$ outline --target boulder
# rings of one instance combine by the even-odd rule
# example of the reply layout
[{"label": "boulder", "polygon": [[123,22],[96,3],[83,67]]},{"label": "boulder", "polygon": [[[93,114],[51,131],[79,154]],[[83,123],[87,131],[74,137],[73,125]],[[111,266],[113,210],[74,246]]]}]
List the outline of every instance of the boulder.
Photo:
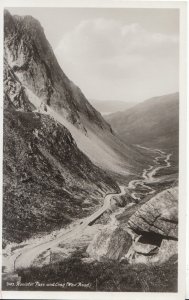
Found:
[{"label": "boulder", "polygon": [[166,238],[177,239],[178,237],[178,187],[174,187],[161,192],[155,196],[146,203],[141,206],[138,211],[135,212],[131,217],[128,222],[128,227],[133,231],[140,235],[153,234],[162,236],[162,238]]},{"label": "boulder", "polygon": [[158,264],[158,265],[167,261],[174,255],[178,253],[178,242],[174,240],[171,240],[163,239],[161,244],[160,247],[152,247],[152,245],[143,245],[143,246],[136,243],[133,243],[133,244],[126,255],[121,259],[123,260],[127,259],[126,260],[131,264],[143,263],[146,264]]},{"label": "boulder", "polygon": [[135,243],[133,243],[133,250],[137,253],[145,255],[150,255],[157,254],[157,253],[159,249],[159,247],[155,245],[151,244],[145,244],[138,241]]},{"label": "boulder", "polygon": [[105,260],[107,259],[118,260],[125,255],[128,251],[132,244],[132,239],[129,233],[122,229],[117,227],[113,229],[107,226],[104,227],[94,238],[87,248],[87,253],[88,253],[90,257],[99,261]]}]

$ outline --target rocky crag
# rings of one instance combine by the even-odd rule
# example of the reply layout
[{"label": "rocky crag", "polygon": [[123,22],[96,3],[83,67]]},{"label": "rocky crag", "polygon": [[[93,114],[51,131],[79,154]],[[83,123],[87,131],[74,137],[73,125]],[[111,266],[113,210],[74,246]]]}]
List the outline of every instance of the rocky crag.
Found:
[{"label": "rocky crag", "polygon": [[[13,16],[7,11],[5,11],[4,24],[4,50],[5,88],[6,94],[18,109],[36,111],[43,111],[44,108],[60,122],[68,128],[75,140],[80,150],[86,154],[95,164],[108,170],[128,174],[130,170],[133,172],[137,169],[142,168],[144,157],[140,152],[122,142],[113,132],[110,125],[105,121],[101,115],[87,100],[82,92],[66,75],[60,67],[49,43],[45,35],[44,30],[38,21],[30,16]],[[28,104],[24,107],[20,100],[22,95]],[[16,80],[16,87],[10,83]]]},{"label": "rocky crag", "polygon": [[[3,233],[4,241],[20,241],[37,233],[44,233],[72,222],[75,218],[87,215],[91,209],[100,204],[106,192],[119,190],[117,184],[101,169],[92,163],[88,157],[82,153],[68,129],[47,112],[47,107],[50,107],[64,116],[73,125],[86,135],[87,130],[81,120],[85,120],[102,130],[108,131],[112,135],[111,128],[96,110],[91,106],[82,93],[66,76],[61,69],[45,36],[43,29],[38,21],[29,16],[23,17],[13,16],[5,10],[4,35],[4,176]],[[38,102],[32,101],[34,97]]]},{"label": "rocky crag", "polygon": [[127,260],[130,264],[141,263],[149,264],[158,263],[162,263],[170,259],[175,254],[177,254],[178,232],[178,187],[173,187],[157,194],[144,204],[138,208],[134,214],[132,212],[126,223],[122,219],[122,222],[117,222],[116,226],[105,225],[97,236],[96,235],[88,247],[87,251],[90,256],[101,261],[108,259],[119,260]]},{"label": "rocky crag", "polygon": [[13,16],[7,11],[5,11],[4,26],[4,54],[7,61],[12,70],[25,87],[29,89],[44,102],[66,117],[69,121],[77,126],[82,128],[83,126],[81,119],[85,118],[90,122],[95,124],[99,127],[111,131],[111,127],[102,117],[90,104],[77,86],[69,80],[60,67],[58,63],[51,47],[45,36],[43,28],[37,20],[30,16],[20,17],[22,16]]}]

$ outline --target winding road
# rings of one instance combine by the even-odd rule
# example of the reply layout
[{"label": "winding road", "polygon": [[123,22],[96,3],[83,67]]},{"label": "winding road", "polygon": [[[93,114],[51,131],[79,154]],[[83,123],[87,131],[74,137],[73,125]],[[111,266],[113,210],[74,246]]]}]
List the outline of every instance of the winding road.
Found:
[{"label": "winding road", "polygon": [[[90,225],[104,213],[108,209],[111,207],[111,200],[113,196],[119,196],[123,195],[127,192],[129,192],[132,198],[139,201],[141,195],[140,188],[145,189],[145,195],[152,194],[155,190],[147,185],[147,184],[155,181],[154,177],[158,170],[163,168],[167,168],[171,166],[170,161],[171,154],[167,154],[161,150],[155,149],[150,149],[136,145],[139,147],[147,149],[148,151],[152,151],[157,155],[154,160],[155,166],[150,166],[146,169],[144,169],[142,175],[142,179],[134,180],[129,181],[128,187],[120,186],[120,193],[112,193],[105,196],[103,206],[99,208],[96,212],[89,216],[80,220],[74,227],[70,228],[56,236],[55,238],[49,241],[39,242],[39,244],[26,246],[15,254],[14,252],[10,258],[13,263],[11,263],[11,267],[14,272],[19,269],[27,268],[31,266],[37,258],[45,252],[52,249],[60,244],[82,235],[85,228]],[[160,158],[164,163],[164,165],[158,165]],[[139,191],[136,190],[139,186]],[[10,270],[10,264],[9,267]]]},{"label": "winding road", "polygon": [[152,194],[156,191],[152,187],[148,186],[148,184],[156,181],[156,179],[154,179],[154,177],[158,171],[165,168],[169,168],[171,166],[170,159],[172,154],[166,154],[165,152],[158,149],[153,149],[147,148],[139,145],[135,145],[138,147],[152,152],[158,154],[154,159],[154,161],[155,165],[160,164],[159,161],[160,160],[164,162],[166,164],[162,166],[162,165],[155,167],[154,168],[151,164],[149,167],[149,168],[143,170],[142,177],[142,179],[137,180],[133,180],[129,182],[128,189],[131,193],[131,197],[136,200],[138,201],[141,200],[140,195],[141,194],[134,191],[137,190],[137,186],[139,186],[149,191],[145,193],[146,195],[151,194]]},{"label": "winding road", "polygon": [[55,239],[47,242],[41,243],[35,246],[29,248],[25,247],[19,255],[15,258],[14,263],[14,270],[30,267],[34,261],[39,255],[48,250],[59,245],[61,243],[71,239],[71,238],[76,237],[77,237],[82,234],[83,230],[89,225],[97,219],[109,208],[110,208],[111,203],[110,202],[113,196],[120,196],[125,194],[125,190],[124,186],[120,186],[120,193],[114,193],[106,195],[105,197],[103,206],[97,211],[92,214],[92,215],[81,220],[79,224],[73,228],[68,230],[68,231],[63,234],[58,235]]}]

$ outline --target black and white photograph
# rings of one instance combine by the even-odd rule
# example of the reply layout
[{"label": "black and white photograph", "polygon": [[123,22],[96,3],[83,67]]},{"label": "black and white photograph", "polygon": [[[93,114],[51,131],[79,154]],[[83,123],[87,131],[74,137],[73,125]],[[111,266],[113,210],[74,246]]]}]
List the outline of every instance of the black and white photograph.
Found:
[{"label": "black and white photograph", "polygon": [[180,84],[180,9],[172,7],[92,7],[88,6],[62,7],[4,7],[3,44],[3,172],[2,219],[2,291],[121,292],[178,293],[179,229],[180,224],[179,211],[180,198],[179,159],[180,150],[179,141],[181,95]]}]

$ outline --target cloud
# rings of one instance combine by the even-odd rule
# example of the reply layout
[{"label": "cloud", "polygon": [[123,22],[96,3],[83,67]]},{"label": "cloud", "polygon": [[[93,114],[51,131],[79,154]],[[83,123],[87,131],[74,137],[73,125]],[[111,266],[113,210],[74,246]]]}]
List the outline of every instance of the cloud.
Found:
[{"label": "cloud", "polygon": [[[124,25],[115,20],[105,19],[100,19],[84,20],[75,28],[63,36],[55,51],[58,59],[63,69],[73,81],[81,87],[88,97],[108,98],[115,97],[119,98],[124,97],[138,98],[138,94],[135,87],[143,85],[144,98],[150,96],[150,93],[162,93],[178,87],[178,36],[174,35],[168,35],[160,33],[148,31],[136,23]],[[167,81],[167,88],[165,81]]]}]

